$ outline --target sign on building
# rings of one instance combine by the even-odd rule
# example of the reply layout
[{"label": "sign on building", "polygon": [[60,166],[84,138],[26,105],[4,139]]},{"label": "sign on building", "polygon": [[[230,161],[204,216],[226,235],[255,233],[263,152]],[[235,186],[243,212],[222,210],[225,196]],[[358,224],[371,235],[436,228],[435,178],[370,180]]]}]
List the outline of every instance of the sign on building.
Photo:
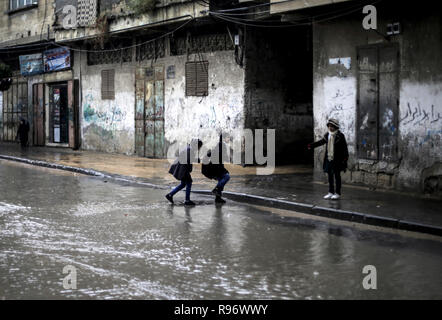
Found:
[{"label": "sign on building", "polygon": [[20,69],[21,75],[26,76],[38,74],[40,74],[44,72],[43,61],[41,52],[36,54],[28,55],[24,55],[19,57],[20,65]]},{"label": "sign on building", "polygon": [[44,62],[44,68],[45,72],[48,72],[62,70],[71,67],[70,52],[68,48],[58,48],[45,51],[43,56]]}]

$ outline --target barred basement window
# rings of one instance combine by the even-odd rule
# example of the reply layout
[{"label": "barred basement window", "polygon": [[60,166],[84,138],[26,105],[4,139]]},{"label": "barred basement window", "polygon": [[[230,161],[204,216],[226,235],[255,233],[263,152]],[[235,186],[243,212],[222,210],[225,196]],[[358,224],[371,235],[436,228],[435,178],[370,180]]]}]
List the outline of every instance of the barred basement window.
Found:
[{"label": "barred basement window", "polygon": [[115,98],[115,88],[114,84],[115,78],[115,70],[111,69],[113,70],[102,70],[101,73],[102,82],[101,85],[101,96],[102,100],[114,100]]},{"label": "barred basement window", "polygon": [[186,85],[186,96],[208,96],[208,61],[200,61],[198,62],[187,62],[185,67]]}]

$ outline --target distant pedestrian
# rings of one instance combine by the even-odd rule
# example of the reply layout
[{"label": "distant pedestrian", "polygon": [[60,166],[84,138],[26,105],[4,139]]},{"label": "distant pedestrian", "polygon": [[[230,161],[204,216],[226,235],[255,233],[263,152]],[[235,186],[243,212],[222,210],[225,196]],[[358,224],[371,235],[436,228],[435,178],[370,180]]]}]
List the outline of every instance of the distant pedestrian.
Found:
[{"label": "distant pedestrian", "polygon": [[30,130],[30,128],[29,124],[26,119],[22,118],[20,118],[20,122],[16,137],[17,142],[19,140],[20,140],[21,148],[24,149],[26,148],[28,141],[28,134]]},{"label": "distant pedestrian", "polygon": [[[339,121],[336,119],[329,119],[327,123],[328,131],[321,140],[308,145],[309,150],[326,144],[323,166],[324,172],[328,173],[329,188],[329,192],[323,199],[328,199],[337,200],[341,198],[341,179],[340,172],[343,171],[345,172],[347,168],[347,162],[349,157],[347,143],[344,134],[339,129]],[[336,181],[336,189],[335,185],[334,181]]]},{"label": "distant pedestrian", "polygon": [[197,144],[197,150],[190,145],[188,145],[186,149],[180,152],[179,156],[175,161],[170,168],[169,173],[173,175],[176,179],[181,181],[181,183],[169,193],[164,197],[173,204],[173,196],[186,186],[185,205],[195,205],[195,203],[190,200],[190,195],[191,191],[192,183],[191,173],[193,168],[193,161],[198,158],[198,151],[203,145],[202,141],[198,140],[195,144]]},{"label": "distant pedestrian", "polygon": [[218,159],[211,158],[210,160],[203,161],[202,168],[202,174],[210,179],[217,180],[218,182],[216,186],[212,191],[215,196],[215,203],[225,203],[225,201],[222,197],[222,193],[226,184],[230,180],[230,176],[228,170],[224,166],[223,159],[223,155],[227,155],[227,150],[225,145],[220,141],[215,148],[217,148],[217,153],[209,150],[207,154],[207,158],[211,157],[212,155]]}]

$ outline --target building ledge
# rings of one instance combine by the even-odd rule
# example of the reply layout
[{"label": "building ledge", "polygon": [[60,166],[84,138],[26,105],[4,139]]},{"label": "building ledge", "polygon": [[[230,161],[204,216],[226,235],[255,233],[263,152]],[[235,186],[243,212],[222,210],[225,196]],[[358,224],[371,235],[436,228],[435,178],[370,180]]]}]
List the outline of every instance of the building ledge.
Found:
[{"label": "building ledge", "polygon": [[23,7],[11,10],[6,11],[6,14],[11,15],[20,12],[36,8],[38,7],[38,4],[31,4],[29,5],[23,6]]}]

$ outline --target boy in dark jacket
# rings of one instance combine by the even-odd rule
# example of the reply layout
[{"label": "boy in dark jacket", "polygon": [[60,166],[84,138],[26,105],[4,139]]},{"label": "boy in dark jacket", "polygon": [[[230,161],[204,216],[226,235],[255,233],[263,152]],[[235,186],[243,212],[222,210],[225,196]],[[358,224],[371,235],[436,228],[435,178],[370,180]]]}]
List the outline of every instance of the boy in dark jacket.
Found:
[{"label": "boy in dark jacket", "polygon": [[193,150],[189,144],[186,149],[181,152],[178,157],[175,161],[170,168],[169,173],[173,175],[176,179],[181,181],[181,183],[169,193],[164,197],[173,204],[173,196],[185,187],[186,187],[185,205],[192,206],[196,204],[190,200],[190,196],[192,183],[192,179],[190,174],[192,171],[193,167],[192,163],[199,150],[202,146],[202,141],[198,140],[197,144],[198,150]]},{"label": "boy in dark jacket", "polygon": [[[345,172],[347,168],[347,163],[349,155],[348,153],[348,149],[345,137],[339,129],[339,121],[335,119],[328,119],[327,125],[329,132],[325,134],[322,139],[314,143],[308,145],[308,149],[316,148],[325,144],[326,146],[326,151],[324,156],[323,169],[328,174],[329,186],[329,193],[323,198],[326,199],[338,200],[341,196],[341,179],[340,172],[343,171]],[[334,179],[336,182],[336,188],[335,190]]]},{"label": "boy in dark jacket", "polygon": [[[223,159],[223,155],[227,154],[227,150],[225,145],[221,142],[215,147],[218,148],[218,158],[215,164],[211,161],[205,165],[204,163],[209,161],[205,161],[202,165],[202,174],[210,179],[217,180],[218,182],[217,186],[211,192],[216,196],[215,201],[217,203],[225,203],[225,199],[222,199],[222,192],[226,183],[230,180],[230,176],[228,170],[224,168]],[[213,153],[209,150],[206,157],[211,157]]]}]

